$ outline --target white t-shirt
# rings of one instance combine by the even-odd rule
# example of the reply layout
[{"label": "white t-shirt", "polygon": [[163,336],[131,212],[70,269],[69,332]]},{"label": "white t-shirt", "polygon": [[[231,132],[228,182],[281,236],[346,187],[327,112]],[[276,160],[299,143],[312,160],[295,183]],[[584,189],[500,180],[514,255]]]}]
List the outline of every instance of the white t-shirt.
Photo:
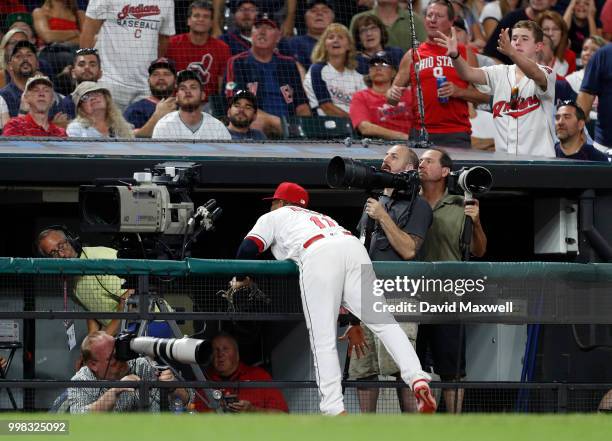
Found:
[{"label": "white t-shirt", "polygon": [[158,40],[160,34],[169,36],[175,34],[174,17],[174,0],[146,0],[142,1],[130,0],[90,0],[86,12],[86,16],[98,20],[105,20],[97,36],[96,47],[99,52],[103,73],[102,82],[120,84],[124,86],[148,90],[148,67],[151,62],[158,58]]},{"label": "white t-shirt", "polygon": [[304,89],[308,98],[311,108],[317,109],[319,115],[325,115],[325,112],[319,109],[319,105],[329,102],[348,113],[353,94],[366,88],[362,75],[354,70],[346,69],[342,72],[337,71],[332,65],[328,64],[315,63],[309,69],[304,80]]},{"label": "white t-shirt", "polygon": [[201,123],[194,131],[182,121],[179,115],[179,111],[173,111],[166,115],[158,121],[153,130],[152,138],[163,139],[181,139],[204,140],[232,140],[231,135],[223,123],[210,115],[203,112]]},{"label": "white t-shirt", "polygon": [[6,102],[2,96],[0,96],[0,131],[8,121],[10,117],[8,106]]},{"label": "white t-shirt", "polygon": [[97,138],[108,138],[100,132],[93,126],[85,126],[80,122],[76,120],[72,120],[67,126],[66,131],[68,137],[74,137]]},{"label": "white t-shirt", "polygon": [[321,235],[326,237],[346,234],[351,235],[333,219],[325,215],[297,206],[284,206],[261,216],[246,237],[257,243],[260,253],[271,247],[272,253],[277,260],[291,259],[295,261],[304,250],[304,244],[315,236]]},{"label": "white t-shirt", "polygon": [[502,13],[499,2],[498,0],[494,0],[496,1],[489,2],[485,4],[481,12],[479,19],[480,23],[484,23],[487,18],[491,18],[496,20],[496,21],[500,22],[502,18]]},{"label": "white t-shirt", "polygon": [[[485,72],[487,83],[483,85],[475,85],[481,92],[493,96],[492,114],[495,125],[495,150],[506,151],[511,154],[517,154],[550,157],[555,157],[554,144],[554,128],[552,124],[554,112],[555,84],[556,77],[553,71],[545,66],[537,65],[547,78],[547,87],[544,92],[534,81],[525,76],[516,84],[516,65],[496,65],[480,68]],[[512,87],[518,87],[518,99],[513,110],[511,100]]]}]

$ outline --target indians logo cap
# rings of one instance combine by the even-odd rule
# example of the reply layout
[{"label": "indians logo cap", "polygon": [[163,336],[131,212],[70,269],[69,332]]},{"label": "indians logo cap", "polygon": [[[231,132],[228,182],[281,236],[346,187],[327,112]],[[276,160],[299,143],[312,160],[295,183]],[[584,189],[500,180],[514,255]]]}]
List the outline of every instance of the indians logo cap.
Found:
[{"label": "indians logo cap", "polygon": [[299,185],[295,183],[289,182],[284,182],[279,184],[273,196],[271,197],[264,198],[264,200],[284,200],[297,205],[304,207],[308,207],[309,197],[308,192],[304,188]]}]

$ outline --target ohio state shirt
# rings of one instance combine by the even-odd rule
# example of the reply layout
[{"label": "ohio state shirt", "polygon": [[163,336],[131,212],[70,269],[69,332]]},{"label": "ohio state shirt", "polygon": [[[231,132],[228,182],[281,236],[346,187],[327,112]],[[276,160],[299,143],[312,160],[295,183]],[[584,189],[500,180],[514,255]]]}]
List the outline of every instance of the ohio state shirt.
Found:
[{"label": "ohio state shirt", "polygon": [[[486,84],[480,85],[475,85],[481,92],[493,96],[492,114],[495,127],[495,147],[497,151],[506,151],[511,154],[517,154],[550,157],[555,157],[553,120],[556,76],[552,69],[545,66],[537,65],[545,75],[548,83],[545,91],[532,80],[525,75],[517,84],[516,79],[516,65],[506,65],[502,64],[480,68],[486,73]],[[516,96],[512,97],[513,87],[517,92]]]}]

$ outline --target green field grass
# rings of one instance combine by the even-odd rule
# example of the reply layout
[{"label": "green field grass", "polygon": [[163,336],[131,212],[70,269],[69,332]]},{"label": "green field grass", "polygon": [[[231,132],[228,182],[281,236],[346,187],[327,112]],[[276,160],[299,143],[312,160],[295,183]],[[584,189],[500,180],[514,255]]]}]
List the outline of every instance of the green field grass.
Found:
[{"label": "green field grass", "polygon": [[90,441],[158,440],[173,441],[224,441],[228,440],[263,441],[323,441],[360,440],[377,441],[396,440],[433,441],[437,440],[452,441],[522,441],[526,440],[543,441],[588,441],[592,440],[605,441],[612,440],[612,418],[607,415],[463,415],[459,416],[441,415],[426,416],[376,415],[364,416],[356,415],[345,417],[254,415],[172,415],[132,414],[69,416],[26,414],[2,414],[0,418],[4,425],[6,420],[55,419],[67,419],[69,423],[69,436],[36,435],[0,436],[0,440],[5,439],[33,440],[64,439]]}]

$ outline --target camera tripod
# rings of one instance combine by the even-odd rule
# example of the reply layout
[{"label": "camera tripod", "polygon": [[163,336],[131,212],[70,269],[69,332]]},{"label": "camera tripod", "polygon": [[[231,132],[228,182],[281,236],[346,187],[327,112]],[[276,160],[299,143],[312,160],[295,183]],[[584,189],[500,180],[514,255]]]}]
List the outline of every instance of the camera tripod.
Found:
[{"label": "camera tripod", "polygon": [[[145,282],[143,293],[148,293],[148,312],[158,312],[165,313],[172,312],[170,306],[160,294],[156,293],[150,293],[148,289],[148,283]],[[203,389],[208,406],[216,412],[222,412],[218,391],[207,389]],[[195,362],[189,365],[197,381],[204,382],[208,381],[200,365]],[[175,319],[163,321],[169,325],[173,338],[180,339],[184,337]],[[147,335],[151,320],[143,319],[138,324],[137,333],[137,337],[142,337]],[[124,308],[124,312],[128,312],[131,306],[138,306],[137,299],[130,298],[125,304]],[[120,333],[130,333],[131,331],[127,320],[123,319],[121,322]],[[167,402],[167,390],[163,388],[160,391],[160,408],[162,402]],[[145,297],[141,294],[140,299]],[[170,362],[163,360],[167,363]]]}]

